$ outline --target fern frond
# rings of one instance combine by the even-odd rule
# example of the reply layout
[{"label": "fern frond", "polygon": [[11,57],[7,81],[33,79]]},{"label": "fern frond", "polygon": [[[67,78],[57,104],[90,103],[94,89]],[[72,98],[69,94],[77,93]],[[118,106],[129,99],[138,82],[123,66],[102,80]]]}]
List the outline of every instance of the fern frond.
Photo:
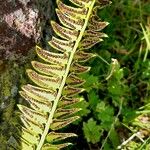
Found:
[{"label": "fern frond", "polygon": [[58,133],[58,130],[77,120],[80,116],[76,116],[76,112],[80,111],[79,107],[74,109],[73,104],[77,103],[81,100],[75,96],[78,94],[84,91],[84,90],[81,86],[85,81],[79,78],[79,74],[89,71],[91,67],[80,65],[80,62],[86,61],[95,56],[94,54],[85,52],[82,50],[88,49],[92,47],[96,44],[102,41],[102,37],[107,37],[107,35],[101,32],[99,32],[109,24],[107,22],[103,22],[97,17],[96,13],[96,9],[100,4],[101,7],[109,2],[105,0],[70,0],[75,6],[70,6],[66,5],[63,1],[57,0],[57,6],[56,13],[61,24],[51,21],[52,27],[56,34],[49,43],[52,48],[58,52],[50,52],[43,49],[37,46],[36,48],[36,52],[39,57],[44,62],[33,61],[31,62],[34,69],[28,69],[27,73],[29,77],[36,85],[32,85],[28,84],[22,87],[22,91],[20,91],[20,95],[30,104],[30,108],[19,104],[18,107],[21,113],[20,118],[23,124],[23,126],[18,129],[18,133],[14,137],[17,143],[12,146],[18,150],[20,149],[25,150],[58,150],[67,146],[71,143],[55,144],[59,141],[63,140],[67,138],[77,136],[72,133]]}]

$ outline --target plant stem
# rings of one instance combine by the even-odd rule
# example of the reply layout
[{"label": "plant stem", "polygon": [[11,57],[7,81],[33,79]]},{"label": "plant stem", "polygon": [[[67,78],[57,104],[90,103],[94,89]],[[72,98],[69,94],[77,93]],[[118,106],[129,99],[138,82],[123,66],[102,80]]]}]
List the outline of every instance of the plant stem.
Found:
[{"label": "plant stem", "polygon": [[107,136],[104,141],[100,149],[101,150],[103,150],[103,148],[105,145],[108,139],[111,132],[114,127],[115,123],[116,123],[119,116],[121,114],[123,102],[123,99],[121,99],[121,103],[119,109],[118,114],[117,114],[113,123],[111,126],[111,127],[107,135]]},{"label": "plant stem", "polygon": [[[146,40],[146,44],[147,44],[146,50],[143,61],[144,62],[146,61],[148,54],[149,49],[150,51],[150,40],[148,36],[148,33],[146,33],[146,30],[144,28],[142,24],[140,24],[144,35],[144,39]],[[148,32],[148,29],[147,31]]]},{"label": "plant stem", "polygon": [[102,60],[102,61],[108,65],[110,65],[106,60],[99,55],[96,54],[96,56]]}]

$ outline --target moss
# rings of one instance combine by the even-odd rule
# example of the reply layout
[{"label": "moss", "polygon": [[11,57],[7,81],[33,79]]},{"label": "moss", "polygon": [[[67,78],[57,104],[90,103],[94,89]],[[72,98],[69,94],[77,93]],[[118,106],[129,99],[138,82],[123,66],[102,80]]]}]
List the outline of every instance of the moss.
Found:
[{"label": "moss", "polygon": [[5,64],[3,60],[0,60],[0,73],[2,73],[5,69],[6,68]]},{"label": "moss", "polygon": [[1,89],[1,94],[4,98],[7,97],[11,96],[11,85],[12,87],[11,79],[11,75],[9,71],[10,70],[8,70],[4,72],[1,77],[1,82],[2,86]]},{"label": "moss", "polygon": [[[1,66],[5,66],[5,69],[1,69],[0,72],[0,145],[1,143],[0,149],[5,150],[6,148],[7,142],[11,136],[14,132],[15,128],[14,127],[17,123],[18,121],[16,113],[17,108],[16,105],[19,101],[20,100],[18,92],[21,88],[20,87],[28,82],[28,78],[25,71],[27,68],[31,68],[30,62],[34,59],[35,55],[35,52],[34,54],[32,49],[29,53],[29,54],[27,57],[23,56],[17,56],[15,55],[12,60],[7,61],[9,62],[1,61],[0,67],[0,68],[4,68]],[[20,61],[18,61],[18,57],[20,57],[23,59]]]}]

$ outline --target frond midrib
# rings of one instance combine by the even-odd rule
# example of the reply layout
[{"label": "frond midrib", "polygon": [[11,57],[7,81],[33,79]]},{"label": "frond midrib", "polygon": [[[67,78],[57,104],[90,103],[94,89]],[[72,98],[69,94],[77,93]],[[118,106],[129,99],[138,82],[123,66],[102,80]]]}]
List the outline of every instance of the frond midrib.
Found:
[{"label": "frond midrib", "polygon": [[74,55],[78,47],[79,43],[80,42],[82,38],[86,28],[91,14],[95,3],[96,1],[97,0],[93,0],[89,8],[86,19],[85,18],[85,22],[81,31],[76,41],[72,51],[69,58],[66,69],[64,76],[59,89],[57,96],[54,102],[54,104],[50,112],[50,114],[44,130],[39,143],[36,149],[37,150],[41,150],[42,146],[43,146],[44,142],[49,130],[50,124],[52,123],[54,114],[57,107],[58,102],[62,94],[63,89],[68,75],[72,61],[74,57]]}]

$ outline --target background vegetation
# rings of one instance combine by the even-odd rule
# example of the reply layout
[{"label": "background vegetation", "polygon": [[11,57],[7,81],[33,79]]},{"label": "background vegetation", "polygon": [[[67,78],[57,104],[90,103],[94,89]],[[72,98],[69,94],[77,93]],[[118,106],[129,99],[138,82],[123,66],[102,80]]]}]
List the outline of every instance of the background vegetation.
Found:
[{"label": "background vegetation", "polygon": [[150,131],[150,56],[149,52],[150,50],[150,2],[142,0],[113,0],[111,5],[99,11],[99,16],[104,20],[110,23],[104,32],[110,37],[94,47],[91,51],[99,55],[87,63],[92,67],[90,73],[84,74],[83,77],[87,81],[84,87],[87,91],[81,95],[85,100],[79,104],[83,109],[80,113],[82,118],[76,125],[70,126],[70,130],[74,129],[79,136],[77,143],[72,149],[81,150],[85,149],[86,150],[115,150],[119,148],[123,150],[146,150],[150,149],[150,137],[149,139]]}]

